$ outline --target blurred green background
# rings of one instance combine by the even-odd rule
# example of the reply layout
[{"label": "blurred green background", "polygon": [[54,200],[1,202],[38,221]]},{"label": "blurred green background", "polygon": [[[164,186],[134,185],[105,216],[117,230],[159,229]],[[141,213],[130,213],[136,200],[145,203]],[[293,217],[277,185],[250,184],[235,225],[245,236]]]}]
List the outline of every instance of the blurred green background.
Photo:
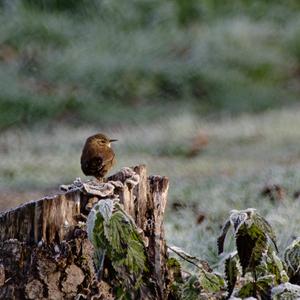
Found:
[{"label": "blurred green background", "polygon": [[95,123],[103,125],[125,122],[141,122],[163,114],[178,113],[184,106],[200,113],[209,113],[219,111],[234,113],[245,111],[260,111],[271,107],[296,102],[299,92],[300,44],[300,4],[298,0],[278,1],[260,0],[256,1],[236,0],[230,2],[210,0],[136,0],[130,1],[100,0],[1,0],[0,55],[0,128],[15,125],[57,120],[69,121],[75,124]]},{"label": "blurred green background", "polygon": [[[300,201],[293,196],[300,186],[300,2],[296,0],[234,0],[230,1],[204,0],[134,0],[130,1],[96,0],[0,0],[0,210],[11,208],[18,204],[57,191],[58,184],[71,182],[77,177],[83,177],[78,163],[85,138],[97,132],[103,132],[120,141],[114,145],[118,160],[115,171],[124,166],[146,163],[150,174],[168,175],[171,181],[166,223],[168,241],[184,248],[218,266],[219,259],[216,254],[216,237],[230,209],[257,208],[275,227],[281,250],[300,232]],[[279,184],[283,191],[275,200],[261,195],[265,185]]]}]

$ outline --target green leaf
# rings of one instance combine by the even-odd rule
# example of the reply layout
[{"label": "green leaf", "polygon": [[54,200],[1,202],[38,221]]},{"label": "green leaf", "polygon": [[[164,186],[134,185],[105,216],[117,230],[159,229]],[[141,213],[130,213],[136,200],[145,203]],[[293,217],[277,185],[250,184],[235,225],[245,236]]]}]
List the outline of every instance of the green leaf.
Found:
[{"label": "green leaf", "polygon": [[252,256],[254,253],[255,246],[258,239],[254,237],[251,236],[247,227],[243,224],[243,225],[239,227],[239,231],[236,234],[236,246],[243,272],[243,276],[245,274],[250,266]]},{"label": "green leaf", "polygon": [[[237,215],[243,214],[243,217],[239,218],[242,220],[237,229],[236,230],[236,245],[243,271],[243,276],[247,270],[253,271],[255,267],[259,265],[262,259],[263,254],[268,250],[269,244],[268,242],[270,238],[275,244],[275,236],[270,225],[253,209],[246,209],[246,210],[239,212],[234,213]],[[247,218],[244,216],[247,215]]]},{"label": "green leaf", "polygon": [[97,216],[97,211],[93,208],[88,215],[86,224],[87,226],[87,230],[88,238],[92,243],[94,246],[94,232],[95,224]]},{"label": "green leaf", "polygon": [[105,224],[105,235],[110,243],[111,249],[111,258],[113,266],[117,270],[121,267],[127,267],[129,272],[131,272],[137,275],[147,270],[146,265],[146,257],[144,249],[144,245],[137,231],[135,226],[131,223],[125,214],[121,211],[117,211],[112,214],[109,224]]},{"label": "green leaf", "polygon": [[96,216],[95,223],[94,221],[94,226],[92,234],[92,240],[91,240],[96,250],[97,249],[101,248],[105,248],[108,246],[108,242],[104,234],[104,226],[103,222],[104,220],[100,213],[97,213]]},{"label": "green leaf", "polygon": [[130,234],[131,229],[125,215],[121,212],[120,211],[116,211],[112,216],[109,223],[105,224],[104,229],[104,233],[112,248],[113,253],[116,255],[120,254],[121,255],[125,255],[127,252],[127,241]]},{"label": "green leaf", "polygon": [[168,295],[168,299],[180,300],[181,298],[180,294],[181,292],[182,286],[184,282],[182,275],[182,272],[180,262],[174,257],[169,257],[166,262],[166,264],[168,272],[168,279],[165,294]]},{"label": "green leaf", "polygon": [[177,259],[173,257],[169,257],[166,263],[170,279],[171,282],[180,282],[181,284],[182,280],[181,267],[180,263]]},{"label": "green leaf", "polygon": [[284,259],[287,265],[288,269],[288,273],[291,278],[291,283],[296,283],[300,285],[300,237],[298,238],[292,242],[292,244],[287,247],[284,254]]},{"label": "green leaf", "polygon": [[[103,228],[103,221],[108,222],[112,214],[113,209],[114,207],[113,200],[109,199],[101,199],[100,201],[96,203],[90,212],[87,218],[87,229],[88,237],[92,243],[96,246],[95,236],[97,236],[97,242],[99,245],[99,239],[101,235],[102,238]],[[102,243],[100,242],[100,244],[104,244]]]},{"label": "green leaf", "polygon": [[188,253],[179,247],[175,246],[169,246],[167,247],[181,258],[186,261],[192,264],[198,268],[198,269],[203,270],[201,269],[209,271],[210,269],[209,265],[208,265],[207,261],[203,260],[201,260],[195,256],[192,255]]},{"label": "green leaf", "polygon": [[300,286],[289,283],[285,283],[278,286],[272,288],[271,293],[272,300],[285,300],[300,299]]},{"label": "green leaf", "polygon": [[146,257],[144,251],[144,246],[138,241],[133,238],[128,241],[128,249],[126,258],[125,263],[131,271],[138,274],[146,270],[145,261],[146,263]]},{"label": "green leaf", "polygon": [[[178,255],[180,257],[186,261],[190,263],[191,263],[198,268],[199,278],[199,280],[194,282],[199,283],[203,290],[206,292],[210,293],[217,292],[224,288],[225,283],[224,282],[223,278],[219,275],[215,273],[210,272],[211,269],[209,267],[207,263],[194,256],[191,255],[180,248],[175,246],[168,246],[168,248]],[[185,290],[187,287],[185,283],[185,285]],[[195,279],[190,279],[193,280]]]},{"label": "green leaf", "polygon": [[256,285],[257,292],[261,295],[262,299],[270,299],[272,286],[274,285],[275,277],[274,275],[268,275],[261,277],[257,280]]},{"label": "green leaf", "polygon": [[224,284],[224,279],[219,275],[215,273],[211,273],[204,270],[202,270],[199,275],[199,280],[202,288],[205,292],[209,293],[213,293],[218,292],[224,288],[225,282]]},{"label": "green leaf", "polygon": [[182,300],[196,300],[200,299],[200,294],[201,290],[200,283],[197,277],[198,276],[193,275],[189,277],[189,278],[184,284],[182,288],[181,297]]},{"label": "green leaf", "polygon": [[278,252],[278,250],[276,242],[276,236],[271,226],[267,221],[267,220],[257,213],[254,213],[252,217],[254,224],[258,228],[271,240],[274,246],[276,251]]},{"label": "green leaf", "polygon": [[250,259],[248,268],[252,271],[253,270],[259,265],[262,259],[263,255],[267,250],[267,246],[268,246],[266,237],[264,235],[260,235],[257,239],[253,248],[252,251]]},{"label": "green leaf", "polygon": [[99,201],[91,211],[88,217],[88,227],[89,237],[93,244],[95,249],[95,265],[102,267],[105,255],[108,258],[114,270],[111,275],[115,281],[115,292],[120,294],[120,299],[131,299],[131,294],[133,290],[137,295],[139,290],[144,284],[144,276],[147,271],[147,259],[143,241],[138,232],[135,224],[131,217],[126,213],[118,203],[114,204],[112,199],[107,199]]},{"label": "green leaf", "polygon": [[242,298],[242,299],[250,297],[255,297],[255,287],[253,282],[250,282],[244,285],[243,286],[239,291],[238,293],[238,297]]},{"label": "green leaf", "polygon": [[115,290],[116,299],[121,300],[132,300],[128,292],[129,291],[124,290],[124,288],[120,286],[121,287],[117,287],[113,290]]},{"label": "green leaf", "polygon": [[231,224],[230,220],[227,220],[223,226],[221,233],[217,240],[218,252],[219,256],[222,252],[223,254],[224,248],[224,244],[226,236]]},{"label": "green leaf", "polygon": [[263,286],[263,285],[267,285],[271,286],[274,285],[274,275],[270,274],[270,275],[263,276],[258,278],[257,282],[256,282],[259,286],[259,284]]},{"label": "green leaf", "polygon": [[108,243],[107,239],[105,238],[104,231],[104,220],[102,216],[97,210],[98,209],[92,209],[88,216],[87,223],[87,227],[88,237],[89,239],[92,243],[94,247],[94,261],[98,276],[99,274],[99,277],[102,271],[104,259],[107,251]]},{"label": "green leaf", "polygon": [[227,290],[228,294],[227,299],[229,299],[234,289],[237,279],[237,277],[239,273],[238,262],[237,253],[235,252],[233,253],[231,253],[225,261],[225,277],[227,285]]},{"label": "green leaf", "polygon": [[271,274],[275,276],[275,283],[278,284],[288,281],[288,278],[285,271],[283,262],[281,260],[273,250],[269,249],[269,251],[263,256],[263,260],[260,266],[259,265],[262,274],[266,275],[267,274]]},{"label": "green leaf", "polygon": [[99,211],[99,212],[102,216],[106,223],[107,222],[110,220],[110,219],[112,215],[114,207],[114,203],[112,199],[101,199],[96,205],[95,209]]}]

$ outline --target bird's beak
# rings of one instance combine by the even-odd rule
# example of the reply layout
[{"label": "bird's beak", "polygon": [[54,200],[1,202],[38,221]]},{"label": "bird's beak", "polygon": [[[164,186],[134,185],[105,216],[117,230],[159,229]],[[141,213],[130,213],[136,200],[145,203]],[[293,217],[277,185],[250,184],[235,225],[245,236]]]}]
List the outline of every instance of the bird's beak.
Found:
[{"label": "bird's beak", "polygon": [[118,141],[117,139],[110,139],[109,142],[113,142]]}]

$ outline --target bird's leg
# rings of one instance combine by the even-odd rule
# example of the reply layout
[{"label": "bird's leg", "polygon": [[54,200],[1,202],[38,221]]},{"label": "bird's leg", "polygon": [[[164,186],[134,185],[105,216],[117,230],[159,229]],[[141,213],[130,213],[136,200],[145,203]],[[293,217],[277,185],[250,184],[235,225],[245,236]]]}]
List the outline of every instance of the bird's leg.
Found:
[{"label": "bird's leg", "polygon": [[104,178],[102,177],[96,177],[97,183],[104,183]]},{"label": "bird's leg", "polygon": [[100,177],[98,177],[96,178],[98,183],[107,183],[109,181],[108,178]]}]

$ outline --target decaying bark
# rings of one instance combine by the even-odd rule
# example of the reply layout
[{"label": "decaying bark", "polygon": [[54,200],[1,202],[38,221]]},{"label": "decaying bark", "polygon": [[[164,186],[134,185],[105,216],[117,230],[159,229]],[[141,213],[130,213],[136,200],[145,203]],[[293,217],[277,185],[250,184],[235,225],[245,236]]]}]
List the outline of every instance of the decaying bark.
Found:
[{"label": "decaying bark", "polygon": [[118,173],[110,177],[106,183],[99,183],[75,181],[72,185],[63,187],[66,191],[54,196],[27,203],[15,209],[0,214],[0,299],[114,299],[111,283],[103,281],[97,282],[93,262],[93,248],[87,237],[85,225],[85,218],[94,204],[100,199],[117,197],[123,205],[126,212],[130,214],[140,229],[146,246],[149,263],[150,274],[155,287],[142,294],[151,299],[166,299],[166,280],[167,276],[166,263],[167,254],[163,226],[163,221],[169,183],[167,177],[155,176],[147,177],[146,167],[142,165],[134,168],[124,168]]}]

